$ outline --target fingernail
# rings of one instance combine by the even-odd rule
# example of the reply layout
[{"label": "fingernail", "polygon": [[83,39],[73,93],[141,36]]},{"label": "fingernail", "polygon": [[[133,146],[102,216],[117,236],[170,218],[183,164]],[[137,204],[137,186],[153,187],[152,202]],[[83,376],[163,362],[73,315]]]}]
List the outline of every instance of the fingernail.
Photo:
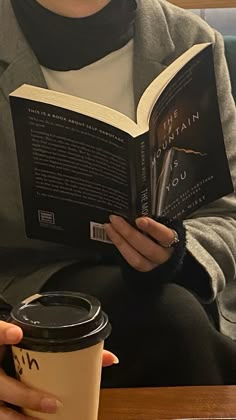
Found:
[{"label": "fingernail", "polygon": [[146,229],[148,226],[148,220],[145,218],[138,218],[140,219],[136,219],[136,223],[138,227],[142,229]]},{"label": "fingernail", "polygon": [[8,341],[12,341],[17,339],[18,336],[20,336],[20,331],[19,329],[14,327],[10,327],[6,332],[6,337]]},{"label": "fingernail", "polygon": [[113,363],[114,364],[119,364],[119,360],[117,356],[114,356]]},{"label": "fingernail", "polygon": [[114,215],[110,215],[109,218],[111,222],[114,222],[119,220],[119,217]]},{"label": "fingernail", "polygon": [[43,398],[41,401],[41,409],[46,413],[56,413],[60,407],[61,408],[63,406],[61,402],[59,400],[48,398]]}]

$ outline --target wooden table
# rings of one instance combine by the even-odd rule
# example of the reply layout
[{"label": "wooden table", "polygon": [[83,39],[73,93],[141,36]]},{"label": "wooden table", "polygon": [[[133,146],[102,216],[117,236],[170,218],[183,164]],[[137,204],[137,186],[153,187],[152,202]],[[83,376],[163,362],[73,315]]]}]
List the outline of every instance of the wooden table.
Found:
[{"label": "wooden table", "polygon": [[195,418],[232,418],[236,419],[236,386],[215,386],[207,387],[184,387],[162,388],[113,389],[101,391],[100,413],[99,420],[159,420],[174,419]]}]

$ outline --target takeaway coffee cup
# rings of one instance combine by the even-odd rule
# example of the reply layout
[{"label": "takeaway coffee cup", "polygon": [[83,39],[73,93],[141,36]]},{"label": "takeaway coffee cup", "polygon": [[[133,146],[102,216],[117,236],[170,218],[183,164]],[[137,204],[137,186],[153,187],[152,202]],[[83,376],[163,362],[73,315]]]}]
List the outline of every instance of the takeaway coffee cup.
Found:
[{"label": "takeaway coffee cup", "polygon": [[11,315],[11,322],[22,328],[24,335],[22,341],[16,346],[12,346],[13,357],[18,378],[26,385],[54,395],[63,403],[56,414],[36,413],[28,409],[24,410],[25,414],[31,415],[43,420],[55,419],[60,420],[97,420],[100,388],[103,343],[110,333],[111,328],[106,314],[102,311],[100,303],[96,298],[84,294],[69,292],[50,292],[31,296],[13,308]]}]

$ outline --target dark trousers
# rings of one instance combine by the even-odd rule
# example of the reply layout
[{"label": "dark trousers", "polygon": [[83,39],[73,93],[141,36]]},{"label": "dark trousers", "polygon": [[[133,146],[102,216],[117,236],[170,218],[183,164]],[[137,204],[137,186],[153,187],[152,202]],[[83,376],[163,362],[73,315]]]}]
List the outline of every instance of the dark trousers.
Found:
[{"label": "dark trousers", "polygon": [[193,294],[182,287],[174,284],[157,285],[155,292],[149,292],[147,284],[143,284],[143,290],[136,291],[134,283],[131,287],[124,282],[118,266],[108,266],[84,267],[74,266],[63,270],[52,277],[45,286],[43,290],[71,290],[91,294],[99,298],[105,311],[109,316],[112,326],[112,333],[106,342],[105,348],[115,353],[120,361],[119,365],[103,369],[102,387],[170,386],[236,384],[236,343],[220,333],[210,320],[212,314],[210,307],[204,308]]}]

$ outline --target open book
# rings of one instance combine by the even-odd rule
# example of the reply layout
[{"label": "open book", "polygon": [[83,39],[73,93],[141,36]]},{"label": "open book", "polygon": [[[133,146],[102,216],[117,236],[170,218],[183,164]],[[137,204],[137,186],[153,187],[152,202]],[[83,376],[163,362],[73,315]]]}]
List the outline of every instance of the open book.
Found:
[{"label": "open book", "polygon": [[233,188],[226,155],[218,105],[212,49],[212,44],[199,44],[192,47],[169,66],[153,81],[142,95],[137,110],[137,123],[118,112],[109,108],[83,99],[37,87],[24,85],[15,90],[10,96],[20,176],[26,231],[29,237],[81,246],[96,246],[97,242],[110,243],[102,227],[110,214],[120,215],[132,222],[137,216],[146,215],[173,218],[185,218],[203,205],[232,192]]}]

